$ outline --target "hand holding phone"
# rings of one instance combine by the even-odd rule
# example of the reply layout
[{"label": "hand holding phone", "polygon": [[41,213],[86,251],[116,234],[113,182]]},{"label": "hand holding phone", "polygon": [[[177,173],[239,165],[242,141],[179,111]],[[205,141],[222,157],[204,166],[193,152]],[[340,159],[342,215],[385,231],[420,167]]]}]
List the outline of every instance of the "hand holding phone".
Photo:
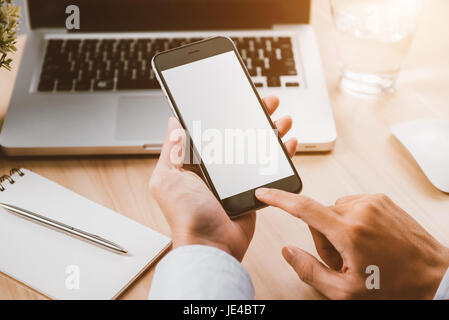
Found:
[{"label": "hand holding phone", "polygon": [[255,190],[260,187],[275,188],[290,192],[297,193],[302,189],[302,183],[277,132],[236,48],[231,39],[224,37],[216,37],[158,54],[152,59],[153,67],[175,115],[188,133],[189,151],[191,146],[195,159],[200,159],[199,164],[211,190],[231,218],[235,218],[265,206],[254,195]]},{"label": "hand holding phone", "polygon": [[[185,150],[185,136],[179,136],[185,133],[177,119],[171,118],[169,122],[167,134],[159,161],[151,177],[150,186],[153,195],[166,217],[171,229],[174,248],[185,245],[200,244],[211,246],[224,250],[241,261],[248,247],[254,232],[256,217],[255,212],[231,220],[216,197],[201,178],[193,172],[185,170],[182,162],[172,161],[172,154],[174,150],[180,151],[180,160]],[[292,123],[290,117],[284,117],[275,122],[281,137],[285,135],[290,128]],[[275,97],[268,97],[263,100],[269,113],[273,113],[279,105],[279,100]],[[284,144],[288,152],[292,157],[296,150],[297,140],[293,138]],[[240,113],[234,116],[239,117]]]}]

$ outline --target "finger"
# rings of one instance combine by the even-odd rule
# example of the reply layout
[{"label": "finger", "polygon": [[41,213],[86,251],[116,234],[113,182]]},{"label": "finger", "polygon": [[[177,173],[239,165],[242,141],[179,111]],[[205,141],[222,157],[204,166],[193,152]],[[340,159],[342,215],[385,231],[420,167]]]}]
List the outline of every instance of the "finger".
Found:
[{"label": "finger", "polygon": [[167,135],[166,136],[158,163],[158,165],[168,168],[174,168],[178,169],[182,167],[184,160],[186,144],[186,137],[185,132],[178,120],[174,117],[170,117],[168,123]]},{"label": "finger", "polygon": [[337,271],[341,270],[343,263],[341,256],[334,246],[332,244],[323,234],[319,232],[315,229],[311,227],[309,227],[318,253],[324,262],[332,269]]},{"label": "finger", "polygon": [[272,96],[268,96],[262,99],[268,112],[270,115],[274,113],[275,111],[279,106],[280,102],[278,97],[273,95]]},{"label": "finger", "polygon": [[288,153],[291,158],[296,154],[298,142],[296,138],[291,138],[285,143],[284,144],[286,148]]},{"label": "finger", "polygon": [[344,277],[336,271],[328,268],[319,261],[313,256],[303,250],[293,247],[287,247],[282,250],[283,256],[296,272],[301,280],[313,287],[329,298],[338,300],[341,295],[341,289],[343,286]]},{"label": "finger", "polygon": [[345,196],[340,198],[336,200],[335,205],[341,205],[352,202],[356,200],[358,200],[364,197],[364,195],[351,195],[349,196]]},{"label": "finger", "polygon": [[310,226],[311,226],[327,236],[329,236],[331,231],[338,229],[341,224],[340,216],[334,214],[330,209],[307,197],[275,189],[258,188],[255,193],[256,197],[261,201],[271,206],[274,206],[284,210],[296,217],[301,219]]},{"label": "finger", "polygon": [[281,138],[291,129],[293,122],[291,117],[289,116],[285,116],[276,121],[274,123],[278,131],[278,133]]}]

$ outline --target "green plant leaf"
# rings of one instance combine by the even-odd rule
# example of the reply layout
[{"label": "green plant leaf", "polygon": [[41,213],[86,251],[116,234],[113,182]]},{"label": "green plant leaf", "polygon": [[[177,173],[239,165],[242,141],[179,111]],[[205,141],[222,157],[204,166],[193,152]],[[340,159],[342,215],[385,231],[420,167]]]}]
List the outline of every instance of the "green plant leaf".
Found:
[{"label": "green plant leaf", "polygon": [[12,0],[0,0],[0,69],[4,68],[11,71],[11,65],[12,59],[8,57],[8,54],[15,52],[17,49],[15,45],[16,44],[18,28],[19,27],[20,9],[19,7],[15,6]]}]

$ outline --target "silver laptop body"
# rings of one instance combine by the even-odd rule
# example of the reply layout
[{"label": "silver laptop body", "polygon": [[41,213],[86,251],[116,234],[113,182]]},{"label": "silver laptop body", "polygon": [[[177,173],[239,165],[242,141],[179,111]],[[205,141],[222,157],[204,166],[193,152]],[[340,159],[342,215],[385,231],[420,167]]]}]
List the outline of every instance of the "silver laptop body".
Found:
[{"label": "silver laptop body", "polygon": [[[95,49],[90,54],[100,54],[102,46],[112,42],[114,46],[130,43],[131,50],[140,60],[144,59],[136,48],[151,48],[157,41],[159,50],[197,39],[218,35],[231,36],[243,48],[241,52],[253,74],[253,79],[259,88],[261,96],[276,95],[281,99],[281,106],[274,116],[291,115],[294,123],[288,137],[293,136],[299,139],[298,151],[316,152],[332,150],[337,136],[314,30],[308,23],[310,7],[310,1],[298,0],[230,1],[220,0],[216,9],[207,8],[202,0],[180,1],[178,6],[166,8],[163,0],[139,0],[133,6],[135,19],[124,18],[121,26],[113,17],[129,7],[129,2],[116,0],[113,6],[108,6],[109,0],[95,0],[96,5],[102,1],[109,15],[102,21],[87,0],[80,0],[81,27],[79,31],[69,32],[63,25],[65,14],[65,0],[33,0],[28,3],[28,18],[30,25],[13,93],[0,136],[0,144],[7,155],[82,155],[105,154],[144,154],[159,153],[166,133],[166,124],[171,111],[160,89],[154,87],[152,71],[126,58],[115,55],[115,62],[106,58],[98,63],[100,71],[95,69],[80,52],[94,43]],[[62,56],[72,78],[47,79],[45,71],[52,67],[46,63],[52,63],[51,49],[59,54],[74,44],[78,47],[73,52]],[[234,17],[231,25],[227,26],[220,17],[233,14],[237,2],[241,12],[247,12],[249,19]],[[151,78],[138,88],[134,88],[137,73],[141,72]],[[46,4],[53,3],[49,10],[39,10],[39,1]],[[81,78],[91,71],[91,79],[81,84]],[[270,66],[280,72],[281,76],[271,76]],[[271,5],[280,10],[271,10],[271,16],[264,7]],[[294,60],[293,68],[285,63],[286,59]],[[79,52],[81,63],[72,61]],[[86,72],[77,71],[77,65],[82,65]],[[190,5],[185,8],[179,6],[187,1]],[[264,24],[272,16],[277,20]],[[280,43],[289,38],[290,45]],[[122,69],[113,70],[112,63]],[[123,80],[122,76],[128,77],[130,84]],[[162,43],[160,39],[169,40],[169,44]],[[186,10],[193,10],[190,18]],[[61,17],[55,18],[57,12],[61,12]],[[182,29],[186,25],[186,31],[171,31]],[[161,15],[169,16],[161,20]],[[101,79],[103,73],[106,80]]]}]

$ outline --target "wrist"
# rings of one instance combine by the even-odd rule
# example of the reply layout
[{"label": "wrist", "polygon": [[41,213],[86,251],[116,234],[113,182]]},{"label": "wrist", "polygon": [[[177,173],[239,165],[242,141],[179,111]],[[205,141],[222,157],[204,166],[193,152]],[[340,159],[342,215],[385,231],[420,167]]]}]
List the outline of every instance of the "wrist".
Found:
[{"label": "wrist", "polygon": [[233,254],[229,247],[225,244],[208,239],[201,237],[189,235],[179,234],[174,235],[173,234],[172,237],[173,247],[174,249],[180,247],[190,245],[203,245],[217,248],[233,256]]}]

